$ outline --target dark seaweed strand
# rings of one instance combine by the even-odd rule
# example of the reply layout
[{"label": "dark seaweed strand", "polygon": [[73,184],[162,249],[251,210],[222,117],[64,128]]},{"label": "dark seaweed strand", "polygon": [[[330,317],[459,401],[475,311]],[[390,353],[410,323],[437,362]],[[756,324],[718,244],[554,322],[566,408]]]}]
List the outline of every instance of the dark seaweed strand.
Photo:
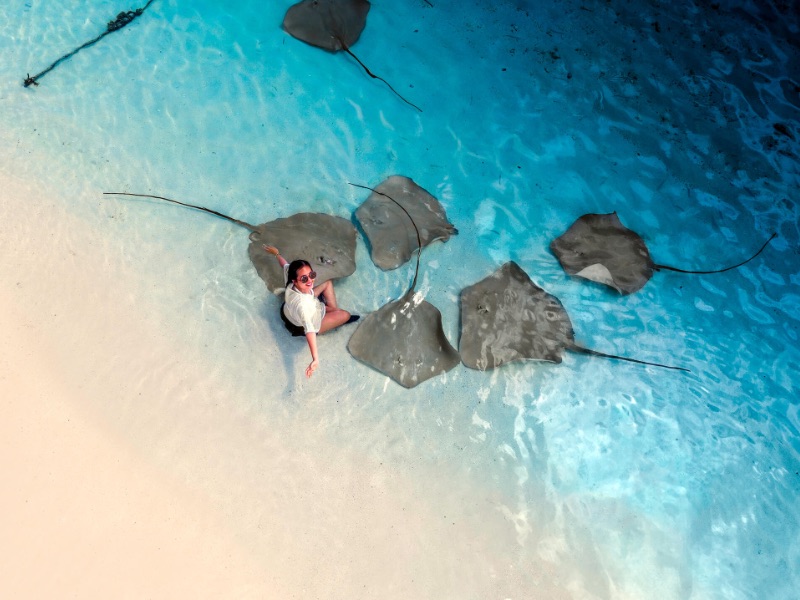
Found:
[{"label": "dark seaweed strand", "polygon": [[420,263],[420,257],[422,248],[421,237],[418,229],[413,219],[406,209],[397,201],[384,193],[367,186],[347,182],[352,186],[366,189],[383,196],[395,203],[408,217],[411,222],[416,234],[418,244],[416,268],[412,283],[407,294],[414,290],[417,281]]},{"label": "dark seaweed strand", "polygon": [[205,207],[185,203],[175,200],[159,196],[143,194],[112,192],[103,192],[104,195],[116,195],[158,199],[186,207],[195,209],[209,213],[216,216],[220,217],[245,228],[253,232],[257,232],[257,228],[249,223],[235,219],[229,216]]},{"label": "dark seaweed strand", "polygon": [[577,345],[573,345],[568,347],[574,351],[583,354],[607,358],[625,361],[645,365],[658,367],[662,368],[687,372],[691,372],[690,370],[685,368],[638,360],[631,358],[607,354],[588,349]]},{"label": "dark seaweed strand", "polygon": [[667,270],[681,273],[692,274],[709,274],[720,273],[735,269],[749,262],[758,256],[777,235],[777,233],[773,233],[770,237],[754,255],[739,263],[722,269],[714,270],[697,271],[693,270],[685,270],[669,266],[661,265],[655,265],[652,267],[656,270]]},{"label": "dark seaweed strand", "polygon": [[401,95],[383,78],[372,73],[366,65],[345,45],[343,41],[339,37],[339,41],[345,51],[358,62],[370,77],[381,81],[397,96],[404,102],[422,113],[422,109],[407,100]]},{"label": "dark seaweed strand", "polygon": [[70,58],[76,54],[81,50],[94,44],[110,33],[117,31],[121,29],[130,23],[147,9],[154,0],[150,0],[142,7],[132,11],[120,12],[115,19],[109,22],[105,31],[93,39],[85,43],[57,60],[44,70],[36,75],[32,76],[28,74],[23,83],[24,87],[28,87],[32,85],[38,86],[38,80],[52,70],[62,62]]}]

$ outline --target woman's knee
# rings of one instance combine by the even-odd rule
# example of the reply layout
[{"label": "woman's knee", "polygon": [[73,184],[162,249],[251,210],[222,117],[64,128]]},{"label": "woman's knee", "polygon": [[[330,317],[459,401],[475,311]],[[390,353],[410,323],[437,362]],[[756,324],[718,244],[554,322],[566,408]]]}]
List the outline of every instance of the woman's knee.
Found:
[{"label": "woman's knee", "polygon": [[322,333],[338,327],[346,323],[351,316],[349,312],[341,309],[337,309],[326,312],[321,326],[320,333]]},{"label": "woman's knee", "polygon": [[334,314],[337,325],[340,325],[344,323],[349,319],[351,315],[348,311],[341,309],[336,309],[332,314]]}]

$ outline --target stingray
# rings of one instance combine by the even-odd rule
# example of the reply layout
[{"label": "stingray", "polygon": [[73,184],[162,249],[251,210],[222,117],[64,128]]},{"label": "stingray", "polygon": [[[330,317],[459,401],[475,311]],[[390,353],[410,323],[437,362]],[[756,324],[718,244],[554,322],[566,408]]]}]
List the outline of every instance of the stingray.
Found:
[{"label": "stingray", "polygon": [[553,241],[550,247],[567,273],[612,287],[625,296],[641,289],[652,276],[654,271],[665,270],[693,274],[706,274],[721,273],[740,267],[758,256],[776,235],[772,235],[755,254],[738,264],[715,270],[686,270],[654,263],[644,242],[639,235],[622,225],[615,211],[608,214],[586,214],[579,218],[564,234]]},{"label": "stingray", "polygon": [[572,324],[566,311],[558,299],[533,283],[527,273],[514,262],[508,262],[492,274],[479,282],[461,291],[461,336],[459,346],[462,362],[469,368],[486,371],[514,361],[533,360],[561,363],[563,350],[569,350],[590,355],[683,371],[687,369],[597,352],[576,344]]},{"label": "stingray", "polygon": [[253,225],[207,208],[158,196],[142,194],[106,192],[103,194],[141,197],[158,199],[209,213],[227,220],[250,231],[249,256],[256,270],[271,292],[277,293],[285,288],[282,268],[274,258],[263,250],[262,245],[267,244],[277,247],[285,257],[302,258],[308,261],[316,272],[318,283],[351,275],[355,270],[356,229],[351,222],[343,218],[319,213],[299,213],[287,218],[282,218],[258,225]]},{"label": "stingray", "polygon": [[444,209],[434,197],[408,177],[395,175],[384,180],[357,210],[355,214],[370,244],[371,257],[374,263],[383,270],[395,269],[407,262],[416,250],[438,240],[446,241],[458,231],[448,220]]},{"label": "stingray", "polygon": [[289,8],[284,18],[282,26],[291,36],[308,44],[334,53],[343,51],[350,55],[365,71],[371,78],[381,80],[396,96],[422,113],[421,109],[401,96],[387,81],[371,72],[365,65],[349,48],[357,42],[366,25],[366,21],[371,5],[367,0],[303,0]]},{"label": "stingray", "polygon": [[[391,202],[396,202],[417,233],[416,248],[418,252],[415,272],[410,288],[400,299],[390,302],[364,318],[349,340],[347,347],[352,356],[389,377],[406,388],[412,388],[421,383],[453,368],[459,363],[459,354],[444,335],[440,311],[415,292],[420,263],[420,254],[423,244],[413,218],[400,203],[386,195]],[[374,189],[373,194],[383,194]]]},{"label": "stingray", "polygon": [[95,44],[107,35],[123,28],[142,15],[145,10],[151,5],[154,0],[149,0],[143,7],[130,11],[126,11],[118,13],[117,17],[107,23],[106,28],[102,33],[54,61],[50,66],[36,75],[32,76],[28,73],[23,82],[24,87],[35,86],[39,85],[38,80],[54,69],[61,63],[67,60],[82,50]]}]

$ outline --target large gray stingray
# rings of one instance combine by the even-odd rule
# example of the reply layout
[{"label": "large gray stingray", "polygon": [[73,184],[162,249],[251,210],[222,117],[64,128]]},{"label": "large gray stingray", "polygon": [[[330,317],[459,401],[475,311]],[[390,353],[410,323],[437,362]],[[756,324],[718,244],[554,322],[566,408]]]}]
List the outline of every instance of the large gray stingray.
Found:
[{"label": "large gray stingray", "polygon": [[366,0],[303,0],[289,8],[285,15],[282,27],[293,37],[311,45],[334,53],[344,51],[357,61],[369,76],[382,82],[403,101],[421,112],[421,109],[404,98],[384,79],[372,73],[350,49],[352,45],[356,43],[365,27],[368,13],[372,4]]},{"label": "large gray stingray", "polygon": [[560,301],[534,284],[526,272],[513,262],[508,262],[488,277],[461,291],[461,335],[459,349],[463,363],[468,367],[479,370],[489,370],[514,361],[537,360],[560,363],[565,350],[648,365],[686,371],[687,369],[601,353],[575,344],[572,324]]},{"label": "large gray stingray", "polygon": [[276,293],[284,289],[283,271],[273,257],[265,252],[262,247],[265,243],[278,247],[283,255],[291,259],[302,258],[308,261],[317,273],[317,282],[322,283],[328,280],[349,276],[355,271],[356,228],[349,221],[339,217],[318,213],[299,213],[287,218],[282,218],[258,225],[252,225],[207,208],[162,197],[144,194],[106,192],[105,195],[119,195],[158,199],[209,213],[232,222],[249,230],[251,242],[248,249],[249,256],[256,270],[269,289]]},{"label": "large gray stingray", "polygon": [[[365,317],[351,337],[347,347],[352,356],[391,378],[406,388],[411,388],[435,376],[448,371],[459,363],[459,355],[444,335],[440,310],[414,293],[419,269],[420,257],[418,252],[415,274],[409,290],[399,299],[391,302]],[[416,247],[420,252],[423,244],[417,232]],[[408,220],[413,224],[412,216],[398,203]]]},{"label": "large gray stingray", "polygon": [[644,242],[639,235],[622,225],[616,212],[606,214],[587,214],[580,217],[564,234],[553,241],[550,247],[567,273],[612,287],[625,296],[637,291],[649,281],[654,271],[665,270],[694,274],[708,274],[725,272],[742,266],[760,254],[776,234],[772,235],[754,255],[738,264],[720,269],[703,271],[687,270],[654,263]]},{"label": "large gray stingray", "polygon": [[355,214],[370,244],[371,257],[374,263],[384,270],[394,269],[406,263],[417,250],[437,240],[447,241],[451,236],[458,233],[456,229],[448,220],[444,209],[438,200],[408,177],[395,175],[383,181],[357,210]]}]

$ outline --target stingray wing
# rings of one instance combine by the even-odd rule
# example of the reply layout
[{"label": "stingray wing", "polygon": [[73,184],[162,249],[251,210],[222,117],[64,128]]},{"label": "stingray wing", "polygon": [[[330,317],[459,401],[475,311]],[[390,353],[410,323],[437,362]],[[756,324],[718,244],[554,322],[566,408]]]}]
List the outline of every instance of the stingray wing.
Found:
[{"label": "stingray wing", "polygon": [[607,214],[586,214],[581,217],[561,236],[552,242],[550,247],[567,273],[612,287],[625,296],[641,289],[652,276],[654,266],[648,250],[641,237],[623,225],[615,212]]},{"label": "stingray wing", "polygon": [[366,24],[367,15],[371,5],[367,0],[304,0],[289,8],[285,16],[282,26],[293,37],[314,46],[334,52],[351,47],[359,38]]},{"label": "stingray wing", "polygon": [[402,299],[388,303],[365,318],[351,337],[347,347],[352,356],[391,378],[406,388],[412,388],[429,379],[454,368],[459,362],[459,355],[446,338],[442,328],[441,314],[437,308],[410,292]]},{"label": "stingray wing", "polygon": [[278,219],[258,226],[256,231],[250,235],[251,243],[248,250],[250,258],[259,275],[265,282],[270,290],[276,293],[285,288],[283,270],[273,256],[265,252],[262,247],[265,244],[276,246],[287,260],[303,259],[308,261],[317,273],[317,283],[348,276],[355,272],[356,229],[349,220],[321,213],[299,213],[291,217]]},{"label": "stingray wing", "polygon": [[508,262],[488,277],[461,291],[461,337],[459,347],[462,360],[467,367],[480,370],[489,370],[510,362],[525,360],[538,360],[560,363],[562,359],[562,351],[574,343],[574,335],[570,320],[560,301],[534,284],[526,273],[515,262]]},{"label": "stingray wing", "polygon": [[[448,220],[444,209],[438,200],[408,177],[395,175],[382,182],[356,211],[355,215],[369,242],[373,262],[383,270],[395,269],[407,262],[418,247],[417,236],[409,217],[411,217],[419,230],[420,240],[423,248],[436,240],[446,241],[458,231]],[[403,208],[398,207],[395,202],[400,204]]]}]

